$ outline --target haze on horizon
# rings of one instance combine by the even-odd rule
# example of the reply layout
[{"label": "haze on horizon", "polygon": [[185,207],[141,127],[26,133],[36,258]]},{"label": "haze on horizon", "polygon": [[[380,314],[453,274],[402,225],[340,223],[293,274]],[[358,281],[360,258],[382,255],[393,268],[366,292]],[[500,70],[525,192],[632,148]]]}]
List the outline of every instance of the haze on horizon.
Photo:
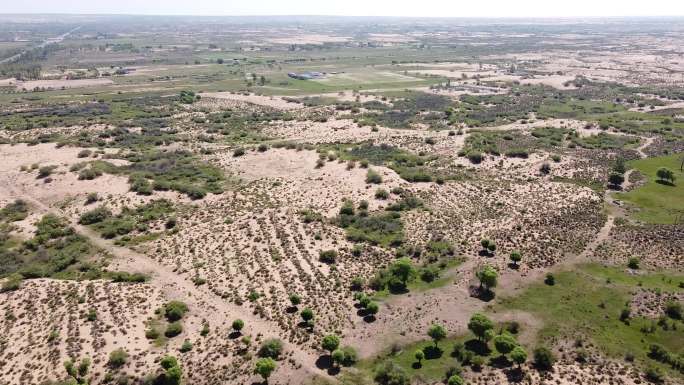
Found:
[{"label": "haze on horizon", "polygon": [[72,0],[67,2],[50,0],[28,0],[21,2],[5,2],[0,5],[0,14],[28,13],[33,14],[55,13],[66,14],[130,14],[153,15],[197,15],[220,16],[265,15],[317,15],[350,16],[400,16],[423,17],[599,17],[642,16],[684,16],[684,2],[669,0],[654,0],[649,2],[630,0],[621,1],[613,0],[607,1],[579,0],[563,3],[538,0],[522,0],[516,1],[494,0],[486,2],[446,2],[438,0],[425,0],[417,3],[411,2],[348,0],[344,2],[321,2],[310,0],[291,0],[286,2],[277,0],[249,1],[196,0],[191,2],[183,0],[121,0],[115,1]]}]

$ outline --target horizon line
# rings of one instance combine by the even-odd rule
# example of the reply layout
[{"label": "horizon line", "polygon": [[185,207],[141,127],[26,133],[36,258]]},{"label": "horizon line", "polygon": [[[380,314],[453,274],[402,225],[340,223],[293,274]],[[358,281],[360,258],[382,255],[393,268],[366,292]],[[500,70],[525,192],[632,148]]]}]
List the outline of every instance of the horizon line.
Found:
[{"label": "horizon line", "polygon": [[4,13],[0,11],[0,16],[135,16],[166,17],[170,16],[181,17],[246,17],[327,17],[350,18],[393,18],[416,19],[579,19],[583,18],[598,19],[656,18],[683,18],[684,14],[672,15],[581,15],[559,16],[555,15],[517,16],[418,16],[396,15],[343,15],[321,14],[231,14],[210,15],[208,14],[158,13],[71,13],[49,12],[45,13],[35,12]]}]

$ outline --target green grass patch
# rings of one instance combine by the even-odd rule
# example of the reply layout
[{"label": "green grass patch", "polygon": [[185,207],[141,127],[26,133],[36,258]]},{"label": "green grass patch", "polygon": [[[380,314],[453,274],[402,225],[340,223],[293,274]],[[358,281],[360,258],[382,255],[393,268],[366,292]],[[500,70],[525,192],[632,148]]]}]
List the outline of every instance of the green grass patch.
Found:
[{"label": "green grass patch", "polygon": [[381,212],[365,216],[359,215],[340,215],[338,222],[341,227],[345,229],[347,239],[353,242],[364,242],[385,247],[395,246],[400,246],[404,240],[403,225],[400,214],[396,212]]},{"label": "green grass patch", "polygon": [[[165,199],[161,199],[133,208],[124,207],[119,215],[114,216],[107,209],[100,207],[94,209],[83,214],[80,219],[81,224],[90,225],[105,238],[115,238],[119,236],[128,236],[124,239],[119,239],[121,244],[127,244],[130,242],[136,242],[138,243],[158,237],[155,233],[147,233],[150,223],[154,221],[163,220],[169,217],[175,210],[171,202]],[[126,235],[135,232],[140,234],[133,237]]]},{"label": "green grass patch", "polygon": [[456,336],[440,341],[438,346],[442,351],[441,356],[437,357],[423,359],[420,366],[416,365],[417,361],[414,355],[417,350],[422,350],[434,346],[434,344],[431,340],[427,340],[402,346],[398,350],[386,352],[378,357],[372,359],[360,361],[357,367],[371,379],[373,371],[378,364],[389,359],[401,368],[417,383],[431,383],[435,381],[442,381],[446,380],[446,374],[448,369],[457,365],[458,361],[451,355],[457,343],[463,343],[469,338],[465,336]]},{"label": "green grass patch", "polygon": [[33,237],[23,242],[10,236],[11,227],[0,223],[0,276],[18,273],[25,278],[34,278],[49,277],[63,279],[94,279],[102,276],[99,264],[88,260],[98,254],[98,250],[91,245],[86,238],[76,233],[64,219],[48,214],[41,218],[36,224],[36,231]]},{"label": "green grass patch", "polygon": [[[650,223],[663,224],[674,224],[677,214],[684,209],[684,174],[680,170],[682,153],[673,155],[643,159],[628,162],[628,166],[637,170],[648,179],[646,184],[626,193],[621,193],[616,195],[619,199],[629,202],[639,209],[632,214],[640,220]],[[674,185],[659,183],[656,174],[657,170],[662,167],[666,167],[673,171],[675,175]]]},{"label": "green grass patch", "polygon": [[620,149],[640,144],[639,143],[639,139],[635,137],[631,137],[622,135],[614,135],[606,133],[600,133],[595,135],[591,135],[586,137],[576,137],[572,139],[573,144],[588,149]]},{"label": "green grass patch", "polygon": [[389,167],[396,172],[405,180],[412,182],[429,182],[440,178],[445,180],[454,178],[453,176],[440,172],[429,166],[430,162],[437,160],[436,156],[419,155],[396,147],[385,144],[375,145],[368,143],[357,145],[327,145],[319,147],[319,152],[325,153],[334,151],[341,159],[362,162]]},{"label": "green grass patch", "polygon": [[[494,309],[505,310],[521,310],[532,314],[545,323],[537,335],[540,342],[552,344],[561,340],[574,341],[580,337],[592,341],[605,355],[621,359],[631,354],[638,363],[657,364],[647,356],[648,347],[654,343],[661,344],[675,354],[684,353],[684,323],[669,319],[667,328],[657,325],[655,320],[636,317],[624,323],[620,318],[622,311],[630,300],[632,293],[640,287],[672,292],[682,292],[678,284],[684,280],[684,275],[663,272],[655,273],[642,272],[638,275],[632,275],[618,267],[605,267],[597,265],[587,265],[573,271],[565,271],[555,274],[555,284],[551,286],[541,282],[532,285],[518,296],[499,299]],[[658,365],[674,374],[666,365]],[[676,329],[671,326],[674,322]]]}]

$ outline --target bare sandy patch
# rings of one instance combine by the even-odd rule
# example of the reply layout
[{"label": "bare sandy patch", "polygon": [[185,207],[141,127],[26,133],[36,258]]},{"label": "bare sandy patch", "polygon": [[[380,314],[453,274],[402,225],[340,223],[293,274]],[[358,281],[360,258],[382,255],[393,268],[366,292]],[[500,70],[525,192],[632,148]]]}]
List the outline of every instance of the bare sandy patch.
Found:
[{"label": "bare sandy patch", "polygon": [[203,93],[201,97],[232,100],[249,103],[281,110],[293,110],[303,108],[302,104],[288,102],[281,97],[275,96],[264,96],[252,94],[248,95],[226,92],[217,92],[213,93]]},{"label": "bare sandy patch", "polygon": [[286,37],[265,39],[267,41],[272,43],[281,44],[312,44],[335,43],[340,43],[345,42],[351,39],[350,37],[340,36],[334,36],[322,34],[299,34]]},{"label": "bare sandy patch", "polygon": [[[248,181],[255,181],[263,179],[280,180],[281,184],[273,185],[275,199],[296,209],[311,208],[321,211],[328,215],[334,215],[345,197],[358,202],[365,199],[370,203],[369,208],[373,210],[392,201],[381,201],[374,198],[375,191],[379,186],[366,184],[367,169],[356,167],[349,170],[346,162],[328,161],[323,167],[317,168],[316,163],[319,157],[318,152],[307,150],[290,150],[282,148],[274,148],[262,153],[258,152],[251,152],[239,157],[233,157],[231,153],[222,154],[218,160],[219,164],[235,175]],[[389,190],[393,187],[407,184],[393,171],[385,167],[373,166],[371,168],[381,174],[384,180],[382,187]]]},{"label": "bare sandy patch", "polygon": [[17,81],[15,78],[8,78],[6,79],[0,79],[0,87],[4,87],[16,85]]},{"label": "bare sandy patch", "polygon": [[100,86],[113,84],[112,79],[102,78],[98,78],[94,79],[84,79],[62,80],[41,80],[18,82],[16,84],[17,90],[33,90],[37,88],[46,89],[61,89],[78,88]]}]

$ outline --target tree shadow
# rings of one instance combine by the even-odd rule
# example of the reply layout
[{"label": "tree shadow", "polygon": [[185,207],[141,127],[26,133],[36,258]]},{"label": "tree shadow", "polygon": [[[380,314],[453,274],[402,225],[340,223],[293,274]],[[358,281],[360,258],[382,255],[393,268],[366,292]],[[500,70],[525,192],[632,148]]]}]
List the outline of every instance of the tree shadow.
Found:
[{"label": "tree shadow", "polygon": [[485,257],[491,257],[494,255],[491,253],[486,249],[483,249],[478,252],[479,257],[480,256]]},{"label": "tree shadow", "polygon": [[490,365],[496,368],[501,369],[510,367],[512,364],[507,358],[507,357],[503,355],[500,355],[491,359],[490,360]]},{"label": "tree shadow", "polygon": [[508,265],[509,269],[518,270],[520,267],[520,265],[516,264],[512,262],[508,263]]},{"label": "tree shadow", "polygon": [[443,350],[441,348],[434,346],[428,346],[423,349],[423,351],[426,359],[430,360],[431,359],[437,359],[441,358],[443,354]]},{"label": "tree shadow", "polygon": [[372,323],[376,321],[376,317],[374,315],[370,314],[363,317],[363,320],[367,323]]},{"label": "tree shadow", "polygon": [[288,306],[290,307],[286,308],[286,313],[291,314],[296,313],[298,309],[298,307],[296,306]]},{"label": "tree shadow", "polygon": [[299,328],[306,329],[309,331],[312,331],[313,327],[314,326],[310,324],[305,321],[300,321],[297,325]]},{"label": "tree shadow", "polygon": [[233,340],[238,338],[242,336],[242,333],[239,331],[234,331],[229,334],[229,339],[233,339]]},{"label": "tree shadow", "polygon": [[488,302],[492,301],[495,297],[495,293],[492,291],[483,287],[476,286],[472,284],[469,289],[470,295],[471,297],[480,299],[481,301]]},{"label": "tree shadow", "polygon": [[491,352],[491,350],[486,343],[477,339],[472,339],[465,342],[465,348],[480,356],[488,356]]},{"label": "tree shadow", "polygon": [[327,354],[323,354],[325,355],[321,355],[316,361],[315,364],[317,368],[321,370],[325,370],[329,369],[333,367],[333,363],[331,355]]},{"label": "tree shadow", "polygon": [[554,372],[554,369],[551,365],[551,367],[540,365],[536,364],[538,363],[533,363],[532,366],[534,369],[541,373],[546,373],[546,374]]},{"label": "tree shadow", "polygon": [[420,362],[417,361],[412,363],[412,368],[415,370],[422,368],[422,366],[423,366],[421,362]]},{"label": "tree shadow", "polygon": [[510,384],[511,383],[521,383],[524,379],[524,373],[521,368],[515,367],[517,368],[512,368],[508,370],[505,370],[504,372]]},{"label": "tree shadow", "polygon": [[674,187],[675,185],[675,184],[669,181],[658,179],[660,180],[656,180],[656,184],[657,183],[668,186]]},{"label": "tree shadow", "polygon": [[333,376],[334,376],[340,373],[341,369],[339,366],[333,366],[327,369],[327,371],[328,375]]},{"label": "tree shadow", "polygon": [[366,309],[364,308],[362,308],[358,310],[356,314],[360,317],[364,317],[368,315],[368,313]]},{"label": "tree shadow", "polygon": [[401,287],[389,287],[388,290],[391,294],[398,295],[405,294],[409,292],[408,288],[405,286]]}]

